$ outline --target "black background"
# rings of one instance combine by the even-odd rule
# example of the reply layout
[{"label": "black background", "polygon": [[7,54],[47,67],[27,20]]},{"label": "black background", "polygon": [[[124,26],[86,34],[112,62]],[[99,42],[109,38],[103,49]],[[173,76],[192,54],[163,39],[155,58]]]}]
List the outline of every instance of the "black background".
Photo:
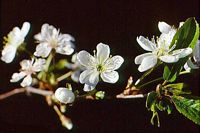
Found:
[{"label": "black background", "polygon": [[[36,33],[40,32],[41,24],[48,23],[60,29],[62,33],[68,33],[75,37],[76,51],[84,49],[91,52],[99,42],[107,43],[111,48],[112,55],[120,54],[125,58],[125,62],[119,70],[120,74],[120,80],[118,84],[114,85],[102,83],[97,87],[107,91],[109,95],[119,94],[126,85],[126,81],[131,74],[135,80],[142,74],[137,71],[137,67],[134,63],[135,56],[145,52],[139,46],[136,41],[136,37],[140,35],[151,37],[154,35],[160,35],[157,27],[158,21],[164,21],[171,25],[175,25],[177,27],[180,21],[184,21],[190,17],[195,17],[199,23],[199,0],[192,0],[188,1],[178,0],[140,0],[136,1],[132,0],[98,0],[46,0],[1,0],[1,17],[0,21],[1,43],[3,37],[15,26],[21,26],[24,21],[29,21],[31,24],[31,31],[27,38],[30,51],[34,51],[36,46],[32,38]],[[168,132],[172,131],[193,132],[199,132],[199,127],[174,110],[172,115],[167,115],[161,112],[161,129],[150,125],[151,112],[148,112],[145,107],[145,102],[142,98],[138,100],[118,100],[88,101],[78,101],[68,111],[67,115],[71,117],[75,125],[74,132],[103,132],[107,131],[122,132]],[[28,97],[23,94],[21,94],[9,98],[0,102],[0,132],[60,132],[66,132],[66,130],[61,126],[57,117],[51,108],[47,106],[43,98],[35,95]],[[28,58],[24,54],[15,59],[14,63],[6,64],[0,61],[0,94],[20,85],[18,83],[14,84],[9,84],[9,80],[13,72],[18,71],[19,67],[18,62],[24,58]],[[192,75],[183,76],[180,80],[184,81],[190,85],[194,95],[199,95],[199,71],[195,71]],[[154,74],[154,76],[161,74],[162,70]],[[77,86],[80,88],[83,86]],[[2,43],[1,50],[3,45]]]}]

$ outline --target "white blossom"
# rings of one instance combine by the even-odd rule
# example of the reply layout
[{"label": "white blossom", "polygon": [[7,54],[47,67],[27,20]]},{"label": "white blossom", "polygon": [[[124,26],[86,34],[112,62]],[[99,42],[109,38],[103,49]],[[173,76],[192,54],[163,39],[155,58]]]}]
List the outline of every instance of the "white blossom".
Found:
[{"label": "white blossom", "polygon": [[75,99],[75,97],[74,93],[70,90],[64,87],[59,87],[55,92],[55,98],[62,103],[66,104],[71,103],[73,103]]},{"label": "white blossom", "polygon": [[181,58],[183,58],[187,56],[192,53],[192,49],[190,48],[185,48],[174,50],[175,46],[174,44],[170,49],[170,45],[175,34],[177,30],[166,23],[164,22],[159,22],[158,25],[158,27],[161,33],[160,37],[155,41],[155,40],[153,37],[151,41],[149,39],[145,38],[142,36],[137,37],[137,41],[142,48],[147,51],[148,51],[148,53],[142,54],[136,57],[135,60],[135,64],[140,64],[139,68],[137,69],[141,72],[143,72],[149,69],[150,69],[156,65],[158,61],[158,59],[166,63],[172,63],[176,62]]},{"label": "white blossom", "polygon": [[45,59],[36,59],[32,58],[32,60],[24,60],[20,62],[21,68],[21,69],[19,73],[15,73],[13,74],[11,79],[10,82],[17,82],[23,78],[24,78],[22,82],[21,81],[21,86],[23,87],[30,86],[32,82],[32,78],[31,76],[32,74],[36,74],[36,72],[39,72],[43,70],[44,68],[45,63],[46,63]]},{"label": "white blossom", "polygon": [[193,50],[192,57],[190,57],[184,66],[185,70],[187,71],[191,71],[191,69],[199,69],[200,65],[200,40],[198,40]]},{"label": "white blossom", "polygon": [[30,27],[30,23],[28,22],[24,22],[21,29],[18,27],[14,27],[12,31],[10,31],[7,37],[4,37],[5,45],[3,51],[2,49],[2,53],[1,60],[5,62],[6,63],[11,63],[13,60],[16,54],[16,52],[19,46],[23,43],[25,38],[29,31]]},{"label": "white blossom", "polygon": [[112,57],[110,55],[110,50],[109,46],[102,43],[99,43],[96,48],[97,49],[97,53],[94,54],[94,56],[91,55],[87,52],[83,50],[78,53],[77,55],[77,59],[80,63],[82,65],[86,68],[81,74],[79,78],[80,82],[80,83],[85,84],[84,89],[85,90],[89,91],[95,88],[95,87],[99,81],[99,75],[103,81],[106,82],[111,83],[115,83],[118,81],[119,77],[118,72],[114,70],[116,70],[121,66],[124,61],[124,60],[121,56],[117,55]]},{"label": "white blossom", "polygon": [[57,30],[54,26],[47,24],[43,24],[41,30],[42,31],[34,36],[38,43],[39,43],[36,48],[34,55],[40,57],[47,57],[52,50],[53,49],[55,49],[56,53],[62,54],[65,55],[71,55],[74,51],[74,44],[72,42],[75,40],[71,35],[67,34],[61,34],[59,30]]}]

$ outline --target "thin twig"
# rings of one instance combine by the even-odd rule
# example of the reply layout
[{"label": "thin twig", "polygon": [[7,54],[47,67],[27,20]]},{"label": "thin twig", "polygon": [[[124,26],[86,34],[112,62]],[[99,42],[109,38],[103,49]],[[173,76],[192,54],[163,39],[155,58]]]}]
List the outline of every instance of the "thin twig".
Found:
[{"label": "thin twig", "polygon": [[115,97],[117,98],[127,99],[136,98],[142,98],[146,97],[142,94],[132,95],[128,95],[120,94]]},{"label": "thin twig", "polygon": [[27,92],[41,95],[46,96],[51,95],[54,93],[52,91],[42,90],[37,88],[31,87],[27,87],[25,88],[16,88],[8,92],[1,94],[0,95],[0,100],[6,99],[7,98],[16,94],[23,93]]},{"label": "thin twig", "polygon": [[24,88],[17,88],[13,90],[2,94],[0,94],[0,100],[2,100],[14,95],[17,94],[26,92],[26,89]]}]

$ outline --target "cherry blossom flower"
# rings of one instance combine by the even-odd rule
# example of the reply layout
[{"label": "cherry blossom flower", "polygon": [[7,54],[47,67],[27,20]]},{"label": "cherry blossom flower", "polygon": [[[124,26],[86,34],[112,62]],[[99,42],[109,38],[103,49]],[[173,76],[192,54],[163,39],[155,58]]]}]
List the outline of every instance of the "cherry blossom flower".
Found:
[{"label": "cherry blossom flower", "polygon": [[80,83],[85,84],[84,90],[89,90],[87,91],[94,89],[97,84],[99,81],[99,75],[103,81],[109,83],[115,83],[118,81],[119,77],[119,75],[117,71],[114,70],[116,70],[121,66],[124,61],[124,60],[121,56],[117,55],[112,57],[110,55],[110,49],[108,45],[101,43],[99,43],[96,48],[97,49],[97,53],[94,54],[94,56],[91,55],[87,52],[83,50],[78,53],[77,55],[77,59],[80,63],[82,65],[86,68],[81,74],[79,78],[80,82]]},{"label": "cherry blossom flower", "polygon": [[48,24],[43,24],[41,29],[41,33],[37,34],[34,36],[38,43],[39,43],[36,48],[34,55],[38,57],[42,57],[46,58],[50,53],[53,50],[51,49],[55,49],[56,53],[57,53],[65,55],[71,55],[74,51],[74,44],[72,42],[75,40],[71,35],[67,34],[61,34],[60,31],[55,28],[55,27]]},{"label": "cherry blossom flower", "polygon": [[190,57],[184,66],[185,70],[187,71],[191,71],[191,69],[199,69],[200,65],[200,40],[198,40],[196,44],[194,49],[193,50],[192,57]]},{"label": "cherry blossom flower", "polygon": [[62,103],[66,104],[71,103],[73,103],[75,99],[75,97],[74,93],[70,90],[64,87],[59,87],[55,92],[55,98]]},{"label": "cherry blossom flower", "polygon": [[172,63],[176,62],[181,58],[183,58],[187,56],[192,53],[192,49],[190,48],[186,48],[174,50],[175,46],[174,44],[170,49],[170,45],[175,34],[177,30],[173,27],[164,22],[159,22],[158,25],[158,27],[161,33],[160,37],[155,41],[154,37],[150,42],[150,40],[145,38],[142,36],[137,37],[137,41],[142,48],[147,51],[148,51],[148,53],[142,54],[136,57],[135,60],[135,64],[140,64],[139,68],[137,69],[141,72],[143,72],[152,68],[158,63],[158,59],[166,63]]},{"label": "cherry blossom flower", "polygon": [[28,22],[24,22],[21,29],[18,27],[14,27],[12,31],[10,31],[7,37],[4,37],[5,42],[3,43],[5,43],[4,50],[3,48],[2,53],[1,60],[5,62],[6,63],[11,63],[13,60],[16,54],[16,52],[19,46],[23,43],[25,38],[29,31],[30,27],[30,23]]},{"label": "cherry blossom flower", "polygon": [[23,78],[24,78],[22,82],[21,81],[21,86],[23,87],[30,86],[32,82],[32,78],[31,76],[32,74],[36,74],[36,72],[39,72],[43,70],[44,68],[45,63],[46,63],[45,59],[36,59],[32,58],[32,60],[24,60],[20,62],[21,68],[21,69],[19,73],[15,73],[13,74],[11,79],[10,82],[17,82]]}]

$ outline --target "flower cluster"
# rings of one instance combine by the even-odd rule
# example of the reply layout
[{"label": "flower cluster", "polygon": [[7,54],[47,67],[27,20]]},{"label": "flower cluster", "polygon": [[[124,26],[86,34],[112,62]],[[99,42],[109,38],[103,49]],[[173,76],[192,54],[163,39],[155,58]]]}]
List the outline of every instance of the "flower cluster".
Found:
[{"label": "flower cluster", "polygon": [[[17,82],[21,80],[22,92],[27,91],[45,96],[48,105],[52,106],[58,115],[62,123],[66,128],[71,129],[73,125],[70,119],[65,116],[66,106],[73,104],[76,99],[80,99],[82,98],[96,100],[102,99],[106,96],[104,91],[97,89],[99,83],[104,82],[114,84],[120,79],[120,75],[117,71],[122,65],[124,62],[124,58],[119,55],[112,56],[110,46],[103,43],[98,43],[93,55],[84,50],[79,51],[75,51],[74,37],[68,34],[64,34],[58,29],[53,26],[46,23],[42,25],[40,33],[34,35],[35,42],[37,43],[36,50],[32,53],[25,48],[25,39],[30,29],[30,22],[24,22],[22,28],[14,27],[13,29],[4,40],[5,45],[1,54],[1,60],[6,63],[11,63],[19,50],[26,53],[29,53],[29,59],[25,59],[20,62],[21,69],[11,77],[10,82]],[[133,82],[134,78],[130,77],[124,91],[115,98],[138,98],[147,96],[146,101],[146,105],[147,109],[152,111],[153,115],[150,123],[154,124],[154,118],[157,118],[158,127],[159,123],[158,111],[166,111],[169,115],[172,109],[170,104],[174,104],[178,111],[196,123],[200,125],[200,121],[196,115],[200,113],[198,109],[195,108],[199,106],[199,102],[196,98],[191,100],[181,94],[191,94],[184,90],[185,84],[183,83],[176,83],[176,79],[181,75],[192,72],[192,69],[198,69],[200,66],[200,53],[199,28],[198,24],[194,18],[189,18],[184,22],[180,22],[178,29],[164,22],[158,22],[158,28],[161,33],[158,37],[154,37],[150,40],[142,36],[138,36],[136,39],[137,43],[148,53],[141,54],[134,58],[135,65],[139,65],[138,70],[140,72],[145,72],[140,78],[136,80],[135,85]],[[159,66],[163,67],[162,77],[151,80],[149,78],[146,83],[142,80],[152,73]],[[151,91],[143,91],[147,85],[157,82],[163,80],[163,83],[158,83],[156,87],[148,89]],[[73,81],[78,84],[79,88],[73,87]],[[62,54],[59,58],[55,58],[57,54]],[[71,57],[71,61],[66,60]],[[63,87],[63,83],[67,85]],[[185,108],[180,108],[184,106]]]}]

